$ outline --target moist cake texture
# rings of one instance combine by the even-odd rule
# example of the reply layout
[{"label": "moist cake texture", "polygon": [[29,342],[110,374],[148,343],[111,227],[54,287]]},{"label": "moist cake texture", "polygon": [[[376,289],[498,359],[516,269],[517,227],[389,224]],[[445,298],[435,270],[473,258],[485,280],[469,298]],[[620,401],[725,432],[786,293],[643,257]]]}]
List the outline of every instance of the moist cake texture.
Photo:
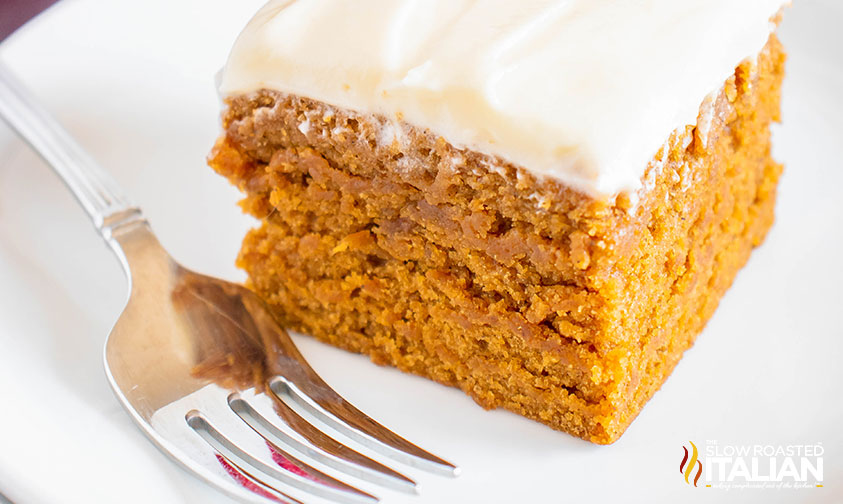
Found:
[{"label": "moist cake texture", "polygon": [[638,189],[604,197],[529,169],[504,157],[455,144],[437,132],[382,113],[350,109],[274,88],[228,94],[223,119],[224,130],[209,158],[210,165],[244,192],[243,209],[261,222],[245,239],[237,264],[249,274],[249,285],[268,302],[284,325],[351,351],[368,354],[374,361],[460,388],[486,409],[502,407],[593,442],[604,444],[617,440],[692,344],[744,263],[772,224],[776,185],[782,167],[770,155],[770,122],[779,120],[779,94],[785,54],[772,34],[756,57],[743,61],[699,109],[696,124],[666,132],[664,144],[643,169]]}]

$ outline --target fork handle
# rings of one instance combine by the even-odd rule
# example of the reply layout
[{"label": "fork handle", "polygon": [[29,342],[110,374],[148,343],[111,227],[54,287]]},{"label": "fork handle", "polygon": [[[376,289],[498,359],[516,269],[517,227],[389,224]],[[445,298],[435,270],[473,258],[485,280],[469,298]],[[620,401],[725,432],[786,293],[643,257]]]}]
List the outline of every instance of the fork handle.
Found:
[{"label": "fork handle", "polygon": [[109,240],[113,229],[127,220],[134,221],[143,219],[139,209],[133,206],[123,194],[115,180],[100,167],[56,120],[29,93],[4,64],[0,63],[0,115],[57,173],[89,215],[97,229]]}]

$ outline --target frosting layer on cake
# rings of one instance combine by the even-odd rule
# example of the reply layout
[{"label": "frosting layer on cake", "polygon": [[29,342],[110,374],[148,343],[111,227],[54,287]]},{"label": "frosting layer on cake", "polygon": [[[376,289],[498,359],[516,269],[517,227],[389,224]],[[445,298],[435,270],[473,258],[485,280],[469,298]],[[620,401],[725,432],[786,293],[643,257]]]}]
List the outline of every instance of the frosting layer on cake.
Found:
[{"label": "frosting layer on cake", "polygon": [[704,97],[719,89],[738,63],[759,53],[774,26],[771,20],[786,1],[780,0],[362,0],[271,0],[256,14],[236,42],[221,76],[220,91],[223,95],[243,94],[264,88],[299,95],[360,112],[378,114],[430,130],[455,145],[501,157],[540,176],[549,176],[594,197],[609,197],[620,192],[638,190],[646,166],[674,129],[695,123]]}]

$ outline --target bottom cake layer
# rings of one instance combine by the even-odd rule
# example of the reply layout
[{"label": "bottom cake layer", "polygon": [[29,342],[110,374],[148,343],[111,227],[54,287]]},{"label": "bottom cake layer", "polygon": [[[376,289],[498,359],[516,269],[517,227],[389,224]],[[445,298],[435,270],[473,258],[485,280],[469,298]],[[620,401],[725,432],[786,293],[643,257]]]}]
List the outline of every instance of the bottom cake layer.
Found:
[{"label": "bottom cake layer", "polygon": [[[777,118],[784,56],[774,36],[755,64],[743,63],[715,99],[707,124],[675,133],[657,158],[665,160],[641,195],[635,218],[628,217],[628,204],[605,213],[560,192],[538,213],[554,224],[542,230],[536,216],[535,192],[524,190],[523,201],[496,205],[495,194],[521,194],[511,189],[526,183],[514,170],[505,173],[467,154],[471,167],[450,165],[456,149],[427,134],[411,136],[421,143],[380,158],[378,120],[269,92],[231,104],[226,120],[227,132],[213,152],[209,163],[248,194],[243,207],[264,222],[247,236],[237,264],[248,272],[251,286],[276,310],[280,319],[291,328],[352,351],[368,354],[375,361],[461,388],[485,408],[502,407],[598,444],[615,442],[670,373],[705,324],[736,275],[772,224],[776,185],[781,168],[770,156],[769,123]],[[423,189],[432,181],[453,184],[461,177],[477,177],[470,199],[450,199]],[[437,166],[422,166],[420,174],[376,168],[421,151],[436,156]],[[618,224],[604,226],[607,234],[590,240],[582,230],[601,219]],[[517,248],[531,239],[540,253],[529,255]],[[576,243],[587,243],[582,255]]]},{"label": "bottom cake layer", "polygon": [[[575,385],[564,386],[565,366],[553,366],[551,354],[526,346],[514,330],[495,315],[471,309],[476,301],[469,292],[444,269],[420,272],[407,269],[403,263],[364,264],[382,238],[364,234],[351,237],[341,245],[333,238],[309,234],[299,238],[272,224],[266,224],[248,234],[238,263],[249,272],[252,286],[274,307],[285,326],[350,351],[368,354],[375,363],[390,365],[463,390],[485,409],[504,408],[601,445],[616,440],[673,369],[713,311],[755,245],[761,242],[773,219],[774,193],[770,191],[747,208],[755,217],[739,235],[710,233],[708,247],[720,250],[706,277],[694,280],[697,287],[671,302],[669,307],[682,313],[656,341],[665,342],[657,348],[648,347],[634,353],[635,378],[624,385],[626,396],[589,401]],[[773,188],[779,170],[771,164],[761,184]],[[315,265],[326,265],[322,276],[308,275]],[[342,254],[335,252],[337,247],[348,247]]]}]

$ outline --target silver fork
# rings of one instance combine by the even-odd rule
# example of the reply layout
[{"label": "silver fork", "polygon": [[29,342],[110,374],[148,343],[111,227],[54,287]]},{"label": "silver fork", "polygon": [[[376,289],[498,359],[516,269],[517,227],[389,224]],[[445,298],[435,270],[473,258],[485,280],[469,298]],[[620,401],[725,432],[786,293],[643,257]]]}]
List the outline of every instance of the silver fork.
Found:
[{"label": "silver fork", "polygon": [[245,287],[189,271],[174,261],[156,239],[139,208],[132,206],[113,181],[0,63],[0,114],[51,166],[77,198],[122,263],[130,284],[129,302],[106,340],[104,356],[106,374],[115,394],[137,425],[161,450],[199,477],[231,496],[249,502],[300,502],[314,496],[337,502],[377,502],[377,498],[310,465],[315,462],[324,468],[400,491],[415,493],[417,486],[410,478],[336,440],[326,430],[346,437],[368,449],[415,468],[455,477],[459,468],[399,437],[345,401],[314,372],[263,302]]}]

